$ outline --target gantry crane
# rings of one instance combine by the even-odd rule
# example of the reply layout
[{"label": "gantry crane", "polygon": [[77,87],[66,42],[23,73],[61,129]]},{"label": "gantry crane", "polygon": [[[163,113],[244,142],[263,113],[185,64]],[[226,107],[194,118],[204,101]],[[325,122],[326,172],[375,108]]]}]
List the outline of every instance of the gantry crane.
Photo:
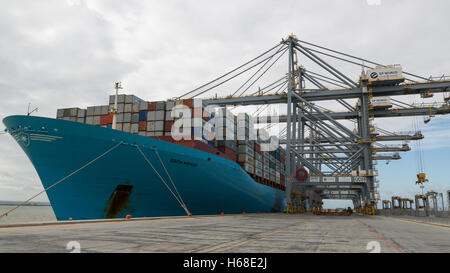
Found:
[{"label": "gantry crane", "polygon": [[[450,81],[444,77],[437,79],[423,77],[406,72],[399,66],[388,66],[307,42],[291,36],[248,62],[201,86],[177,98],[196,98],[215,91],[215,96],[203,100],[203,104],[229,107],[248,106],[258,107],[255,123],[269,126],[281,123],[284,127],[279,135],[281,144],[286,147],[286,174],[285,178],[287,203],[294,209],[291,193],[293,189],[316,199],[339,198],[352,200],[357,211],[368,211],[373,212],[379,197],[376,178],[378,174],[375,166],[376,160],[395,160],[401,158],[398,152],[405,152],[411,150],[407,144],[400,146],[387,146],[384,142],[420,140],[424,137],[419,131],[411,133],[394,133],[386,131],[373,122],[379,118],[391,118],[409,116],[432,116],[450,113],[448,100],[432,106],[414,106],[393,98],[398,96],[419,95],[423,98],[427,98],[437,93],[449,94],[450,90]],[[284,73],[280,75],[271,77],[271,82],[260,87],[261,79],[267,78],[268,71],[287,54]],[[325,58],[362,68],[359,74],[351,76],[327,62]],[[225,87],[225,96],[218,96],[219,88],[237,79],[252,70],[251,76],[247,81],[234,87]],[[283,113],[261,115],[263,108],[273,105],[282,105]],[[332,111],[319,104],[323,102],[333,102],[346,110]],[[297,176],[299,169],[309,174],[306,179]],[[421,174],[417,181],[425,181],[426,177]],[[354,130],[349,128],[348,121],[355,126]],[[379,154],[392,152],[395,154]]]}]

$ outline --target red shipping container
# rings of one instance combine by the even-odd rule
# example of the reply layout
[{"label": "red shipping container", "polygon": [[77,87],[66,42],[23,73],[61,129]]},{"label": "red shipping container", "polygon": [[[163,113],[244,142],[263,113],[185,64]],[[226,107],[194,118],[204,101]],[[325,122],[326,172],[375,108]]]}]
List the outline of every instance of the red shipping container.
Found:
[{"label": "red shipping container", "polygon": [[165,121],[164,126],[164,132],[171,132],[174,121]]},{"label": "red shipping container", "polygon": [[227,158],[233,161],[236,161],[237,153],[234,151],[226,147],[222,146],[217,148],[222,154],[223,152],[223,157]]},{"label": "red shipping container", "polygon": [[156,109],[156,102],[148,102],[148,106],[147,110],[151,111],[155,111]]},{"label": "red shipping container", "polygon": [[139,121],[138,130],[141,131],[146,131],[147,127],[147,121],[143,120],[145,121]]},{"label": "red shipping container", "polygon": [[284,188],[285,184],[285,179],[284,175],[280,174],[280,182],[281,186],[283,186]]},{"label": "red shipping container", "polygon": [[284,164],[285,163],[285,159],[281,157],[280,158],[280,163]]},{"label": "red shipping container", "polygon": [[104,115],[100,116],[100,125],[106,125],[112,123],[113,115],[111,114],[107,114],[109,115]]},{"label": "red shipping container", "polygon": [[192,109],[194,107],[193,103],[193,99],[184,99],[183,102],[183,104]]},{"label": "red shipping container", "polygon": [[256,151],[254,152],[261,153],[260,145],[255,143],[254,149]]}]

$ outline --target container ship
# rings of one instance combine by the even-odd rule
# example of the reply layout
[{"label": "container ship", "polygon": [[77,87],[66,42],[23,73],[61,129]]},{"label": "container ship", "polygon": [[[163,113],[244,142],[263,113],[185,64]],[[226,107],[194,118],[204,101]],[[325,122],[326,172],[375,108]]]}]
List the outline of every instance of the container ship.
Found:
[{"label": "container ship", "polygon": [[[251,117],[244,113],[245,126],[243,135],[238,138],[236,127],[236,116],[224,107],[206,114],[204,107],[195,108],[192,100],[145,101],[133,95],[118,94],[110,96],[109,105],[94,106],[83,109],[78,108],[58,109],[56,119],[26,115],[7,116],[3,121],[7,129],[27,155],[37,172],[58,220],[73,220],[133,217],[146,217],[169,216],[279,212],[285,210],[285,168],[284,163],[285,151],[281,146],[272,151],[262,151],[259,135],[252,141]],[[172,134],[174,123],[181,118],[186,125],[186,117],[173,117],[172,110],[177,104],[203,114],[199,117],[189,117],[191,134],[177,142]],[[232,140],[213,140],[207,135],[212,133],[232,136]],[[222,122],[212,130],[206,130],[204,124],[212,119]],[[193,137],[199,133],[201,137]]]}]

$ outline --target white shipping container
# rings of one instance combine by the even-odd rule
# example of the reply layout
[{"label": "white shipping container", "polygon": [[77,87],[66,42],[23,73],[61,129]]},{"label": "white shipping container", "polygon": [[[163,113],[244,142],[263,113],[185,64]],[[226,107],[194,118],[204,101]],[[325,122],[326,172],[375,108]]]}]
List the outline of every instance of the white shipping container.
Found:
[{"label": "white shipping container", "polygon": [[170,110],[168,111],[166,111],[165,116],[165,120],[169,121],[173,121],[174,120],[172,116],[172,111]]},{"label": "white shipping container", "polygon": [[103,106],[94,106],[94,116],[99,116],[101,115],[102,107]]},{"label": "white shipping container", "polygon": [[147,129],[145,129],[149,132],[154,132],[155,130],[155,121],[151,121],[147,122]]},{"label": "white shipping container", "polygon": [[245,163],[243,162],[248,163],[250,163],[248,164],[254,165],[254,158],[251,156],[247,154],[239,154],[238,157],[238,162]]},{"label": "white shipping container", "polygon": [[123,116],[123,122],[126,123],[130,123],[131,121],[131,113],[124,113]]},{"label": "white shipping container", "polygon": [[271,174],[269,175],[269,179],[271,182],[275,182],[276,180],[276,179],[275,175]]},{"label": "white shipping container", "polygon": [[275,176],[276,172],[275,169],[270,168],[270,174],[274,176]]},{"label": "white shipping container", "polygon": [[164,117],[165,111],[161,110],[163,111],[155,111],[155,120],[160,121],[164,121]]},{"label": "white shipping container", "polygon": [[116,115],[116,122],[120,123],[124,121],[123,120],[124,114],[122,113],[120,113]]},{"label": "white shipping container", "polygon": [[147,114],[147,121],[155,121],[155,111],[148,111]]},{"label": "white shipping container", "polygon": [[264,172],[264,179],[265,179],[269,180],[270,178],[270,174],[268,172]]},{"label": "white shipping container", "polygon": [[64,115],[64,109],[57,109],[57,118],[62,118]]},{"label": "white shipping container", "polygon": [[164,111],[165,109],[165,102],[163,101],[159,101],[158,103],[157,101],[155,106],[157,111],[162,111],[160,110]]},{"label": "white shipping container", "polygon": [[140,105],[138,104],[133,104],[132,107],[132,112],[135,113],[139,113],[140,107]]},{"label": "white shipping container", "polygon": [[254,151],[253,149],[246,145],[239,145],[237,150],[239,154],[240,153],[243,154],[247,154],[251,156],[252,157],[254,157]]},{"label": "white shipping container", "polygon": [[155,121],[155,131],[164,131],[164,121]]},{"label": "white shipping container", "polygon": [[83,123],[85,122],[85,118],[83,117],[79,118],[77,118],[77,122],[82,123]]},{"label": "white shipping container", "polygon": [[89,106],[91,107],[87,107],[87,116],[94,116],[94,108],[96,107],[92,106]]},{"label": "white shipping container", "polygon": [[128,103],[132,104],[134,100],[134,95],[126,95],[125,98],[125,103],[128,104]]},{"label": "white shipping container", "polygon": [[155,132],[155,136],[163,136],[164,134],[165,133],[161,131],[159,132]]},{"label": "white shipping container", "polygon": [[124,104],[118,104],[117,108],[119,113],[123,113],[124,111]]},{"label": "white shipping container", "polygon": [[255,171],[255,175],[259,177],[263,177],[263,174],[261,169],[256,168]]},{"label": "white shipping container", "polygon": [[118,130],[122,131],[123,128],[123,124],[121,123],[117,123],[116,126],[116,130]]},{"label": "white shipping container", "polygon": [[131,130],[131,123],[123,123],[123,131],[126,132],[130,132]]},{"label": "white shipping container", "polygon": [[78,112],[77,117],[80,118],[84,118],[86,115],[86,110],[84,109],[79,109]]},{"label": "white shipping container", "polygon": [[147,132],[144,131],[140,131],[138,134],[142,136],[146,136]]},{"label": "white shipping container", "polygon": [[175,104],[174,105],[174,101],[168,100],[167,102],[166,100],[165,109],[166,110],[172,110]]},{"label": "white shipping container", "polygon": [[139,110],[147,110],[148,108],[148,102],[146,101],[141,101],[139,105]]},{"label": "white shipping container", "polygon": [[243,167],[243,169],[247,172],[252,174],[254,173],[254,169],[253,165],[246,163],[245,163]]},{"label": "white shipping container", "polygon": [[261,169],[262,171],[263,166],[262,162],[258,160],[255,160],[255,165],[256,169]]},{"label": "white shipping container", "polygon": [[118,103],[123,103],[121,104],[125,103],[125,95],[123,94],[119,94],[118,97]]},{"label": "white shipping container", "polygon": [[93,125],[94,123],[93,119],[95,118],[92,116],[87,116],[86,119],[86,124],[90,124]]},{"label": "white shipping container", "polygon": [[155,136],[155,132],[147,132],[147,136]]},{"label": "white shipping container", "polygon": [[129,132],[134,133],[138,133],[138,128],[139,128],[137,123],[133,123],[132,125],[131,123],[131,131]]},{"label": "white shipping container", "polygon": [[109,112],[109,106],[107,105],[103,105],[105,106],[101,106],[101,115],[107,115]]},{"label": "white shipping container", "polygon": [[129,103],[125,104],[124,111],[126,113],[131,113],[132,111],[132,104],[127,104]]},{"label": "white shipping container", "polygon": [[100,116],[94,116],[93,123],[93,125],[100,125]]}]

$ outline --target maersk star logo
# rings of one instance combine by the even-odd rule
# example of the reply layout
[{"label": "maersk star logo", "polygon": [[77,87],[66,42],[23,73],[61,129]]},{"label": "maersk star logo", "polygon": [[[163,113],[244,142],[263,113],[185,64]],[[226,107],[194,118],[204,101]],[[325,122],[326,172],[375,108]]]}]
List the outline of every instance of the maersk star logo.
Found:
[{"label": "maersk star logo", "polygon": [[366,0],[367,4],[371,6],[380,6],[381,4],[381,0]]},{"label": "maersk star logo", "polygon": [[29,146],[30,142],[29,139],[29,135],[27,134],[22,134],[18,136],[17,139],[18,142],[22,142],[26,147]]}]

